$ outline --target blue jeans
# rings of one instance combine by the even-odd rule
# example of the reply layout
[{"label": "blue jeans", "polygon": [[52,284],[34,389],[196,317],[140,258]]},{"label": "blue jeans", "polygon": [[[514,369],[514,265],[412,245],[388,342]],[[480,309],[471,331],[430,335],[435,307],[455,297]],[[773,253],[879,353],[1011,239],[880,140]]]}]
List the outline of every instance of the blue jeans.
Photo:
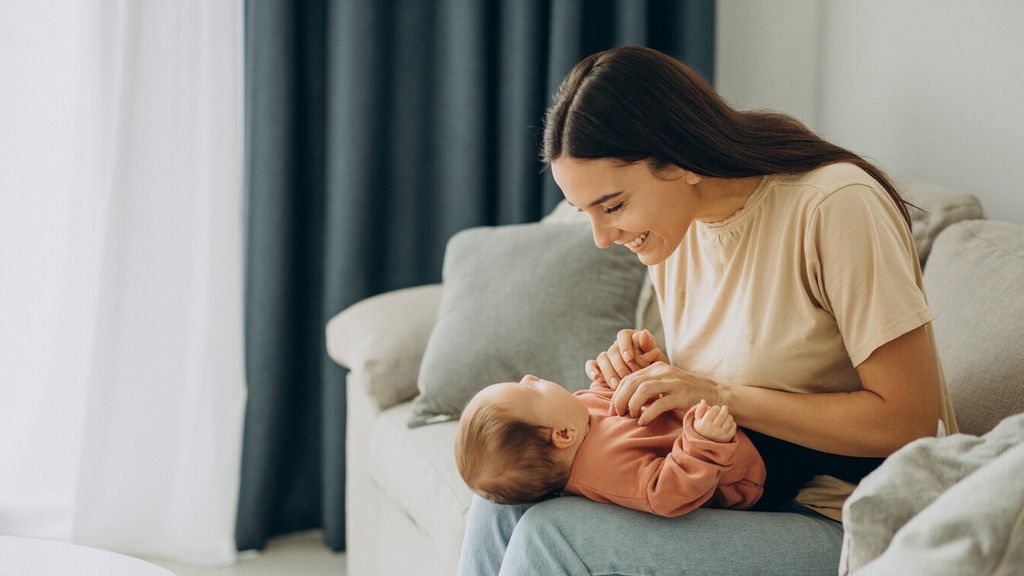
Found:
[{"label": "blue jeans", "polygon": [[842,536],[842,524],[792,504],[780,512],[757,512],[701,508],[678,518],[666,518],[575,497],[561,497],[532,505],[503,506],[475,496],[469,514],[458,574],[467,576],[500,575],[650,575],[659,574],[798,575],[837,574]]}]

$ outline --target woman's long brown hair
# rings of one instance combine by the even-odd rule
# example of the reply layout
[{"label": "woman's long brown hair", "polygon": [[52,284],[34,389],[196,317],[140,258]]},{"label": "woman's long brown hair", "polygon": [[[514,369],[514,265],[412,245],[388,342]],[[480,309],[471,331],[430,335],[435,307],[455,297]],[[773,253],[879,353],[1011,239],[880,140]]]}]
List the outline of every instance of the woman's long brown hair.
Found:
[{"label": "woman's long brown hair", "polygon": [[886,189],[909,227],[910,219],[908,205],[883,171],[855,153],[825,141],[789,115],[767,111],[741,111],[731,108],[701,76],[678,60],[651,48],[627,46],[596,53],[579,62],[563,80],[546,114],[541,159],[546,166],[563,154],[582,159],[616,158],[630,163],[647,159],[655,170],[672,164],[706,177],[737,177],[803,173],[832,163],[845,162],[859,166]]}]

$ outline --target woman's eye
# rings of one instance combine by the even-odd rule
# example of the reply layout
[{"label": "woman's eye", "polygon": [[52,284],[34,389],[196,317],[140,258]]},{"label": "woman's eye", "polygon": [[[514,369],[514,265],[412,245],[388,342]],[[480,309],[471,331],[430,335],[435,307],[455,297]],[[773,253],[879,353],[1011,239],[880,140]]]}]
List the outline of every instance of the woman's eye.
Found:
[{"label": "woman's eye", "polygon": [[612,207],[607,207],[603,209],[604,213],[606,214],[610,214],[615,212],[619,210],[624,206],[624,202],[616,205]]}]

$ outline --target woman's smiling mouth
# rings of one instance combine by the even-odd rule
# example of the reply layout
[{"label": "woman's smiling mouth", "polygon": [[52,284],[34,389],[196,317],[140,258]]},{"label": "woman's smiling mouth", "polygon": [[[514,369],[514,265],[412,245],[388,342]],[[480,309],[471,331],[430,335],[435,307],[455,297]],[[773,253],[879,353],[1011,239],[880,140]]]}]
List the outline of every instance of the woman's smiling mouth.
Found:
[{"label": "woman's smiling mouth", "polygon": [[635,253],[639,251],[645,243],[649,235],[649,231],[642,233],[638,236],[632,240],[622,244]]}]

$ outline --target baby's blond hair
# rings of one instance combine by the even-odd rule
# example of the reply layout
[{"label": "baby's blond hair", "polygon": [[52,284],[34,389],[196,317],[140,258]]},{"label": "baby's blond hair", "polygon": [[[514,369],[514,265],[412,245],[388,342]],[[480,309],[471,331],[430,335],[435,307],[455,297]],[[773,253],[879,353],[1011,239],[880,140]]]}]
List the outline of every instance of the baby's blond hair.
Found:
[{"label": "baby's blond hair", "polygon": [[[534,425],[515,418],[509,405],[500,403],[486,403],[479,406],[469,419],[461,419],[456,438],[455,450],[457,467],[466,484],[477,494],[501,504],[515,504],[538,501],[552,495],[566,485],[572,466],[559,460],[551,443],[551,428]],[[487,471],[494,471],[488,481],[480,477]]]}]

